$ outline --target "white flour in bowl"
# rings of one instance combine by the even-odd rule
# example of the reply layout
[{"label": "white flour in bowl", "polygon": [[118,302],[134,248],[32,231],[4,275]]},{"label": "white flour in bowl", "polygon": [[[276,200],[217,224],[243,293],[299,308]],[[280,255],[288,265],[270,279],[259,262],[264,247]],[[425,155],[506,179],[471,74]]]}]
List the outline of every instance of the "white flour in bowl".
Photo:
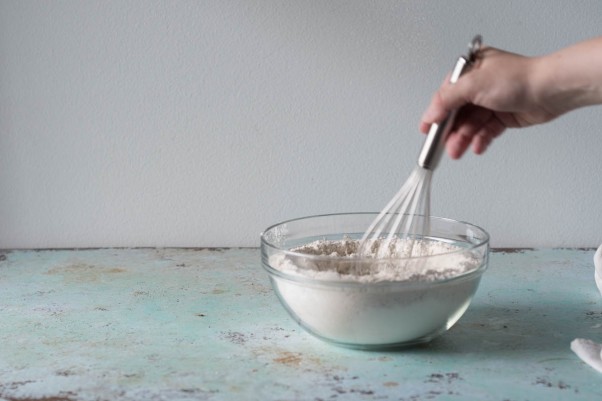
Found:
[{"label": "white flour in bowl", "polygon": [[[293,317],[306,329],[319,337],[345,345],[359,347],[375,347],[428,341],[448,329],[462,316],[478,286],[481,274],[470,275],[460,280],[446,280],[478,268],[486,261],[486,255],[477,255],[468,250],[452,244],[432,241],[415,243],[421,254],[432,256],[407,260],[399,259],[410,247],[409,240],[400,239],[394,242],[393,259],[373,259],[359,266],[355,251],[358,241],[345,239],[337,241],[317,241],[294,249],[297,255],[275,254],[270,259],[270,265],[278,270],[301,280],[272,276],[275,290]],[[317,260],[312,255],[332,256]]]},{"label": "white flour in bowl", "polygon": [[[479,266],[480,262],[472,253],[456,245],[439,241],[427,241],[407,239],[393,239],[390,244],[387,259],[364,259],[362,263],[358,262],[356,252],[360,241],[351,239],[341,240],[319,240],[290,250],[310,257],[275,255],[272,266],[285,273],[320,280],[337,280],[367,282],[390,281],[433,281],[447,279],[475,269]],[[370,245],[371,252],[368,256],[374,258],[379,250],[380,241],[376,240]],[[312,256],[328,257],[316,260]],[[408,259],[410,255],[414,257]]]}]

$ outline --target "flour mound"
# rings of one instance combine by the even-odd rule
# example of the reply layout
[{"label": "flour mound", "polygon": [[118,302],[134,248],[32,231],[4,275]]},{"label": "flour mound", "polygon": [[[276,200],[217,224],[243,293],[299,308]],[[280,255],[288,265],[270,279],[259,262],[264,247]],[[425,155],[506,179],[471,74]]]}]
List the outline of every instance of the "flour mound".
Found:
[{"label": "flour mound", "polygon": [[380,247],[385,240],[374,240],[369,245],[370,253],[360,258],[358,254],[359,240],[345,238],[341,240],[319,240],[291,249],[299,255],[281,254],[273,255],[272,266],[285,273],[298,276],[320,280],[332,280],[367,282],[392,281],[425,281],[429,282],[448,279],[476,269],[480,266],[480,259],[469,250],[447,242],[401,238],[394,238],[386,251],[387,258],[376,258]]}]

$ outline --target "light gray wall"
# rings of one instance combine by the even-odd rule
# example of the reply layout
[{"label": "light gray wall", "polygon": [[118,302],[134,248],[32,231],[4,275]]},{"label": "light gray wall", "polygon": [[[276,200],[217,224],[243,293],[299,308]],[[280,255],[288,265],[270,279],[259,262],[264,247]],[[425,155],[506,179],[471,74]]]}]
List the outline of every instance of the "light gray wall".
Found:
[{"label": "light gray wall", "polygon": [[[587,1],[313,1],[38,1],[0,0],[0,247],[193,246],[257,246],[259,233],[269,225],[285,219],[323,213],[379,210],[410,174],[423,139],[417,129],[420,115],[433,93],[475,32],[483,34],[486,44],[529,55],[543,54],[601,33],[602,1]],[[600,107],[581,110],[549,124],[504,134],[483,157],[469,156],[458,162],[444,160],[434,175],[432,214],[473,222],[491,232],[493,246],[598,246],[602,241],[602,111]]]}]

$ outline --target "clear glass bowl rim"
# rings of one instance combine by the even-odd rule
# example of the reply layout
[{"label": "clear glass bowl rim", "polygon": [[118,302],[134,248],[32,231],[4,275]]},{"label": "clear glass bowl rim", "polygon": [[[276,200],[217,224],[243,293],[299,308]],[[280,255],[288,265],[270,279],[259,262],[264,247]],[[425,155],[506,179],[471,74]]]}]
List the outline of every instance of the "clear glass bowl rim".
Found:
[{"label": "clear glass bowl rim", "polygon": [[[288,223],[315,218],[329,217],[334,216],[369,215],[377,216],[379,212],[350,212],[348,213],[336,213],[306,216],[287,220],[272,225],[265,229],[260,235],[261,241],[262,264],[269,274],[293,281],[310,284],[361,286],[390,285],[432,286],[459,280],[482,274],[487,268],[487,262],[483,264],[478,268],[450,278],[432,281],[390,281],[364,282],[341,280],[328,280],[316,279],[295,275],[285,273],[274,268],[265,261],[265,252],[264,248],[269,248],[286,255],[305,258],[309,260],[322,261],[332,260],[332,256],[318,255],[310,255],[285,249],[273,245],[265,238],[265,234],[276,227]],[[471,223],[452,219],[434,216],[429,216],[430,219],[456,224],[461,224],[480,231],[483,237],[480,241],[455,251],[438,253],[433,255],[412,257],[408,258],[396,258],[392,260],[418,260],[422,258],[429,258],[440,257],[468,251],[484,246],[488,246],[490,237],[487,231],[480,227]],[[375,260],[369,257],[350,257],[345,260],[361,262]],[[488,255],[485,255],[485,259],[488,259]]]}]

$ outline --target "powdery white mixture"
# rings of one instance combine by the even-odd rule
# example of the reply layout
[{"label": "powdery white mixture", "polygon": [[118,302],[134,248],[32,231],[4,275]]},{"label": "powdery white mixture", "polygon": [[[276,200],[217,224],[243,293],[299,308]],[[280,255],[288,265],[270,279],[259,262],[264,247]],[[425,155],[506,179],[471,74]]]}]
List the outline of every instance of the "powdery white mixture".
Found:
[{"label": "powdery white mixture", "polygon": [[[478,268],[484,263],[483,255],[479,256],[471,251],[449,243],[430,241],[410,243],[411,240],[397,239],[391,246],[391,254],[398,257],[406,254],[412,249],[423,255],[433,255],[427,258],[415,258],[407,260],[391,258],[358,259],[355,253],[359,241],[345,239],[338,241],[317,241],[294,249],[297,255],[274,254],[270,260],[271,266],[290,275],[316,279],[311,285],[302,280],[297,281],[275,276],[271,277],[274,287],[294,319],[310,332],[320,337],[339,343],[357,347],[377,347],[428,341],[451,327],[462,315],[467,308],[478,286],[480,275],[469,276],[465,279],[434,283],[438,280],[450,278]],[[340,281],[342,285],[334,285],[320,280]],[[414,282],[418,285],[398,285],[400,281]],[[317,260],[309,255],[323,255],[328,257]],[[372,252],[376,251],[380,244],[372,244]],[[371,285],[354,285],[358,283]]]},{"label": "powdery white mixture", "polygon": [[[391,281],[433,281],[451,278],[475,269],[480,265],[480,260],[467,250],[446,242],[398,238],[391,241],[385,259],[376,257],[382,240],[375,240],[370,245],[370,253],[361,259],[358,259],[359,240],[346,238],[341,240],[319,240],[290,250],[303,255],[311,255],[310,257],[283,255],[274,255],[272,266],[285,273],[321,280],[336,280],[366,282]],[[327,256],[317,260],[311,256]]]}]

